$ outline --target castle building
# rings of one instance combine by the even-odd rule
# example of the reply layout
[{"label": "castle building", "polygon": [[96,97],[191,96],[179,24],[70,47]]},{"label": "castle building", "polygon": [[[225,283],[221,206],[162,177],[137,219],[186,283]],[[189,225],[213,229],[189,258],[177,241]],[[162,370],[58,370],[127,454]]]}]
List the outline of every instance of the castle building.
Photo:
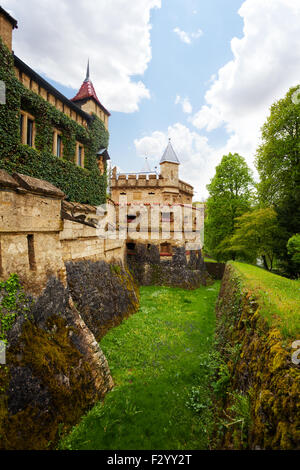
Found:
[{"label": "castle building", "polygon": [[[69,118],[83,128],[87,130],[93,121],[93,116],[97,116],[103,123],[107,131],[110,112],[104,107],[98,98],[89,74],[89,62],[88,64],[86,77],[78,92],[75,97],[70,100],[61,93],[35,71],[14,54],[12,48],[13,30],[18,27],[17,21],[4,9],[0,6],[0,37],[5,46],[9,49],[13,57],[14,71],[16,78],[21,82],[24,87],[32,92],[54,107],[61,113]],[[19,119],[20,143],[36,149],[37,127],[37,120],[34,112],[30,112],[22,107],[23,103],[21,100],[21,108],[19,111]],[[52,136],[52,151],[53,155],[59,158],[66,158],[63,141],[71,135],[66,135],[64,140],[64,129],[57,127],[53,121]],[[85,149],[86,143],[76,136],[76,145],[73,157],[68,155],[67,160],[72,161],[76,165],[85,169]],[[106,167],[106,162],[109,158],[107,150],[99,140],[99,150],[95,158],[97,158],[100,174],[104,174]]]},{"label": "castle building", "polygon": [[147,161],[142,171],[138,173],[125,173],[118,174],[116,167],[113,169],[111,181],[111,197],[114,202],[119,202],[121,196],[126,196],[128,203],[141,202],[165,204],[192,204],[193,191],[193,187],[189,184],[179,179],[179,168],[180,162],[174,150],[170,140],[169,141],[167,147],[160,161],[160,173],[151,170]]},{"label": "castle building", "polygon": [[[88,208],[68,206],[69,213],[66,209],[63,217],[75,224],[86,219],[85,212],[90,210],[104,203],[106,199],[106,168],[109,155],[107,150],[108,142],[108,124],[110,113],[102,104],[97,95],[90,77],[90,65],[88,61],[85,78],[79,90],[71,100],[67,98],[13,53],[12,46],[13,30],[18,27],[16,20],[0,7],[0,80],[6,81],[7,91],[4,118],[0,114],[0,126],[4,127],[7,138],[4,143],[0,142],[0,168],[12,175],[20,173],[29,177],[41,180],[45,180],[60,189],[68,201],[88,205]],[[180,162],[169,139],[168,144],[160,160],[160,172],[151,169],[147,161],[140,173],[117,173],[116,166],[113,170],[111,180],[111,204],[114,210],[122,208],[122,200],[126,199],[127,211],[124,218],[117,213],[116,218],[107,222],[108,226],[113,225],[123,233],[124,223],[131,226],[125,227],[127,243],[149,245],[154,232],[154,242],[159,252],[168,257],[172,256],[172,247],[186,246],[191,242],[198,242],[202,217],[202,212],[192,205],[193,187],[179,178]],[[157,219],[153,222],[153,206],[158,206],[159,213]],[[82,213],[74,215],[79,209]]]}]

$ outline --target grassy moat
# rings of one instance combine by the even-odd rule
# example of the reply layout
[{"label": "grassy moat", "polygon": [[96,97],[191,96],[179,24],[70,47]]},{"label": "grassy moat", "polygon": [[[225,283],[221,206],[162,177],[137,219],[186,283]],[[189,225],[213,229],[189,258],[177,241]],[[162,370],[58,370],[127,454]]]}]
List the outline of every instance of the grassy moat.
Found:
[{"label": "grassy moat", "polygon": [[103,403],[98,403],[60,443],[60,449],[121,449],[150,449],[210,449],[209,435],[213,421],[210,397],[211,393],[213,347],[215,328],[215,306],[221,283],[215,282],[212,286],[190,291],[177,288],[154,287],[141,287],[141,306],[139,311],[107,334],[101,342],[101,346],[108,360],[116,387],[106,397]]}]

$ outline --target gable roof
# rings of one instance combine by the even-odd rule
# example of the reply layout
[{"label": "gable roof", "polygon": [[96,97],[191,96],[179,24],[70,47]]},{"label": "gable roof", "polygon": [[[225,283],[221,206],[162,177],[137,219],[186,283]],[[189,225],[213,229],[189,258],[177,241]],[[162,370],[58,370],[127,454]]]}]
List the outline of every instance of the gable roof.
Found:
[{"label": "gable roof", "polygon": [[168,144],[168,145],[161,159],[160,164],[167,162],[178,164],[180,164],[180,162],[171,144],[170,138]]}]

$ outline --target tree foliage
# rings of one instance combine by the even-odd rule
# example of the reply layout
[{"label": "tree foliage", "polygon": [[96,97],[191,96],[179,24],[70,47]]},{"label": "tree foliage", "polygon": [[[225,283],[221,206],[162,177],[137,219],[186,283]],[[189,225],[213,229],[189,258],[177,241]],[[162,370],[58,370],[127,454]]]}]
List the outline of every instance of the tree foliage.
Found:
[{"label": "tree foliage", "polygon": [[248,167],[243,157],[237,154],[230,154],[223,156],[221,163],[216,168],[216,173],[207,188],[209,192],[209,197],[207,201],[207,215],[205,227],[205,246],[209,253],[219,260],[225,260],[235,257],[235,252],[228,250],[228,241],[233,233],[235,226],[235,219],[250,209],[251,203],[253,181],[251,171]]},{"label": "tree foliage", "polygon": [[262,257],[265,269],[272,270],[277,244],[278,225],[277,220],[277,215],[273,208],[261,208],[246,213],[236,219],[236,229],[230,241],[229,248],[233,251],[239,254],[240,257],[251,262],[255,262],[258,257]]},{"label": "tree foliage", "polygon": [[278,217],[278,229],[281,234],[277,248],[277,255],[285,264],[286,269],[291,273],[294,268],[291,262],[291,257],[287,250],[287,241],[294,235],[299,232],[300,222],[300,88],[296,87],[290,89],[284,98],[274,103],[270,110],[270,114],[262,129],[262,143],[256,154],[256,166],[260,176],[260,182],[258,186],[259,198],[262,205],[274,207]]},{"label": "tree foliage", "polygon": [[258,149],[256,156],[256,166],[260,176],[260,182],[258,186],[260,198],[266,205],[279,205],[285,199],[287,195],[293,193],[300,198],[296,193],[299,189],[300,177],[300,98],[299,104],[296,96],[297,88],[291,88],[284,98],[274,103],[270,110],[270,114],[262,129],[262,144]]},{"label": "tree foliage", "polygon": [[288,252],[291,256],[292,262],[298,265],[299,268],[300,266],[300,233],[297,234],[290,238],[287,244],[287,248]]}]

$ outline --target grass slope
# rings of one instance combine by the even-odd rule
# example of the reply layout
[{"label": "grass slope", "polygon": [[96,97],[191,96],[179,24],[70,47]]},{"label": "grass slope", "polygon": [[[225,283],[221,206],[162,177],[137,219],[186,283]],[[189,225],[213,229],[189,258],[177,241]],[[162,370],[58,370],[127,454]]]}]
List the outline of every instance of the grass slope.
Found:
[{"label": "grass slope", "polygon": [[212,353],[215,327],[215,315],[214,311],[220,283],[217,282],[212,286],[191,291],[175,288],[155,287],[141,287],[141,307],[138,313],[126,320],[117,328],[110,331],[101,342],[101,346],[108,360],[116,386],[106,397],[104,403],[98,403],[60,444],[60,449],[114,449],[118,450],[137,449],[205,449],[209,447],[209,433],[213,418],[210,406],[210,389],[211,375],[209,364],[209,358]]},{"label": "grass slope", "polygon": [[292,280],[279,276],[257,267],[247,264],[235,262],[230,262],[237,270],[241,277],[246,283],[248,288],[258,297],[261,308],[261,313],[267,321],[269,325],[278,327],[284,337],[295,337],[300,334],[300,281]]}]

